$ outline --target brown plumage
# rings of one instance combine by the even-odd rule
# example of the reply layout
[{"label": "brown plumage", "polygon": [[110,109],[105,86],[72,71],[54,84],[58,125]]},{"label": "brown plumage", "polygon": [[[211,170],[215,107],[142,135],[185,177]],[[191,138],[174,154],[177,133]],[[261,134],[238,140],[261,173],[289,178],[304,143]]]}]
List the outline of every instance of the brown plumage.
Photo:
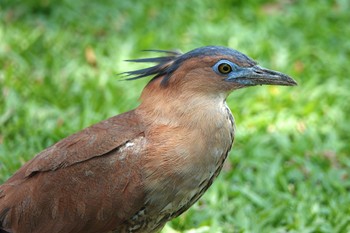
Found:
[{"label": "brown plumage", "polygon": [[153,75],[154,77],[142,92],[140,106],[134,110],[105,120],[68,137],[58,142],[40,153],[21,168],[6,182],[0,188],[0,232],[25,233],[108,233],[141,232],[146,233],[157,232],[170,220],[184,212],[201,197],[219,173],[234,140],[234,120],[225,101],[229,93],[238,88],[263,84],[278,85],[296,85],[295,81],[286,75],[259,67],[255,62],[243,54],[231,49],[217,46],[208,46],[191,51],[185,54],[166,51],[155,51],[165,53],[165,57],[130,60],[136,62],[156,62],[155,66],[125,73],[135,79]]}]

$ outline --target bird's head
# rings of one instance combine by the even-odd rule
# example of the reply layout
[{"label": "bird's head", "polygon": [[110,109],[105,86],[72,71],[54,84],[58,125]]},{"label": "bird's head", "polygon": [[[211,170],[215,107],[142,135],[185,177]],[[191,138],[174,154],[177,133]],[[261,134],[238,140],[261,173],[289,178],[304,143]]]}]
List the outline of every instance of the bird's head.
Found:
[{"label": "bird's head", "polygon": [[240,52],[229,48],[218,46],[207,46],[198,48],[184,54],[172,51],[152,50],[150,51],[165,53],[165,56],[150,58],[131,60],[127,60],[133,62],[147,62],[156,63],[156,65],[148,68],[127,72],[124,73],[130,77],[129,80],[150,76],[154,76],[149,85],[156,86],[162,89],[174,89],[183,91],[188,90],[205,93],[229,93],[233,90],[245,87],[260,85],[278,85],[293,86],[298,84],[290,77],[282,73],[264,68],[260,66],[252,59]]}]

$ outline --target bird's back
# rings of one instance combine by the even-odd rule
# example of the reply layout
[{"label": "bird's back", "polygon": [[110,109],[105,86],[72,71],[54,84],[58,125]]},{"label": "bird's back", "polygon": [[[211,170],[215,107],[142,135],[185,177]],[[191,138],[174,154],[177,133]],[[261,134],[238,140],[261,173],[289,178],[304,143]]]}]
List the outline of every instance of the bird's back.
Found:
[{"label": "bird's back", "polygon": [[140,170],[142,165],[139,160],[142,155],[145,142],[142,128],[133,112],[128,112],[97,124],[67,138],[62,140],[39,154],[25,165],[12,177],[4,184],[0,186],[0,222],[3,229],[19,233],[70,232],[104,232],[120,226],[142,207],[144,195],[142,187]]}]

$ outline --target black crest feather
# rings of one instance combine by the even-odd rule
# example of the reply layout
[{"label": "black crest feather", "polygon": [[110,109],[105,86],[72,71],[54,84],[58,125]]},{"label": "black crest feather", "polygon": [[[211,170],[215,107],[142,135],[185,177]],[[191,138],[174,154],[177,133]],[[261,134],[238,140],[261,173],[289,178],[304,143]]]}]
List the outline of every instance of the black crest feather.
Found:
[{"label": "black crest feather", "polygon": [[154,78],[161,77],[159,76],[167,75],[171,74],[174,70],[175,69],[170,69],[171,65],[182,55],[182,53],[174,51],[160,50],[144,50],[142,51],[151,52],[163,53],[167,56],[156,57],[146,58],[136,59],[126,60],[127,62],[148,63],[156,63],[156,65],[147,68],[131,71],[123,72],[122,74],[126,75],[126,77],[130,77],[125,79],[127,80],[132,80],[139,79],[145,77],[154,75]]}]

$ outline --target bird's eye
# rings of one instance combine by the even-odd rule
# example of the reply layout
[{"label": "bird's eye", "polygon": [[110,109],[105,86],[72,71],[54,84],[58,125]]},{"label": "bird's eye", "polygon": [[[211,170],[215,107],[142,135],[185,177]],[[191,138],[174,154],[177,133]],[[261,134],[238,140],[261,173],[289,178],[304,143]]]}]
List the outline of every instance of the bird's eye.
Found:
[{"label": "bird's eye", "polygon": [[228,60],[220,60],[212,67],[215,72],[220,75],[225,76],[229,75],[232,71],[236,71],[238,68],[238,66],[234,63]]},{"label": "bird's eye", "polygon": [[226,63],[223,63],[218,66],[218,71],[222,74],[227,74],[231,72],[232,70],[232,68],[230,64]]}]

